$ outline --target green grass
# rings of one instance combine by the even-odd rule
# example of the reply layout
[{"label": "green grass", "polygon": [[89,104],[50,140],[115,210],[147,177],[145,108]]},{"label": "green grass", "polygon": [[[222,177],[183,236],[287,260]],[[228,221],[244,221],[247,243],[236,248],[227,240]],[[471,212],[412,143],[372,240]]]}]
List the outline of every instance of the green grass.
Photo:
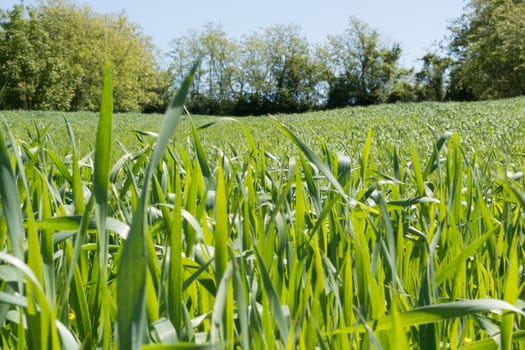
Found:
[{"label": "green grass", "polygon": [[[0,347],[5,348],[68,348],[222,349],[249,348],[361,349],[374,348],[464,349],[525,348],[524,234],[525,214],[524,144],[525,98],[490,102],[399,104],[260,118],[219,119],[201,116],[180,117],[183,95],[178,96],[165,116],[133,115],[0,112],[9,128],[2,128],[0,143]],[[114,125],[110,135],[106,123]]]},{"label": "green grass", "polygon": [[[319,151],[319,139],[327,144],[331,150],[359,157],[368,129],[372,127],[376,136],[372,141],[375,148],[396,147],[405,152],[407,142],[414,144],[418,150],[431,152],[434,136],[428,127],[429,125],[439,133],[452,132],[460,134],[469,151],[475,150],[484,151],[491,148],[491,143],[495,146],[513,147],[519,152],[523,148],[521,144],[512,144],[508,134],[517,134],[523,129],[525,104],[525,97],[507,100],[470,103],[421,103],[372,106],[367,108],[359,107],[301,114],[282,115],[276,116],[287,125],[293,128],[301,139],[306,140]],[[94,148],[98,114],[89,112],[64,113],[60,112],[41,112],[3,111],[2,115],[13,133],[26,141],[39,139],[38,132],[47,129],[50,139],[46,140],[46,147],[55,149],[61,155],[71,154],[71,144],[63,120],[67,120],[71,125],[81,154],[85,155]],[[126,153],[118,143],[123,144],[129,152],[142,148],[134,130],[158,133],[163,115],[127,113],[113,115],[113,153],[115,157]],[[236,127],[229,123],[220,123],[198,133],[201,142],[207,150],[220,146],[225,153],[230,151],[245,152],[247,148],[242,127]],[[262,142],[269,152],[276,153],[283,150],[293,150],[292,144],[278,132],[278,128],[270,122],[268,117],[244,117],[240,118],[223,118],[219,120],[239,120],[249,131],[258,144]],[[176,141],[185,147],[189,147],[187,141],[191,134],[191,125],[184,117],[176,133]],[[206,116],[193,116],[195,125],[199,126],[215,122],[217,118]],[[386,153],[378,162],[389,161]],[[231,133],[233,137],[225,137],[225,133]]]}]

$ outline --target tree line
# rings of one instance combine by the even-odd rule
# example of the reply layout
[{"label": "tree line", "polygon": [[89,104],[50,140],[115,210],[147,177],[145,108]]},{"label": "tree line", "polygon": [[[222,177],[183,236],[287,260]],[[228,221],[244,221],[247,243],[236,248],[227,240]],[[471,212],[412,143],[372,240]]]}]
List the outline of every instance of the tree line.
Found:
[{"label": "tree line", "polygon": [[189,107],[199,113],[240,114],[260,114],[280,112],[298,112],[320,108],[362,104],[373,104],[406,99],[403,82],[409,82],[409,71],[399,67],[398,61],[401,54],[400,45],[384,43],[377,31],[356,18],[350,18],[348,29],[342,34],[329,36],[326,45],[313,47],[301,33],[300,27],[293,25],[275,25],[250,34],[239,40],[232,39],[223,31],[220,25],[208,24],[199,31],[194,31],[173,40],[169,54],[172,62],[169,68],[170,76],[175,77],[176,82],[180,81],[196,57],[202,57],[201,66],[195,78],[192,93],[188,102]]},{"label": "tree line", "polygon": [[116,111],[162,112],[168,98],[197,58],[201,58],[201,65],[196,75],[187,106],[195,114],[252,115],[282,112],[288,113],[328,108],[408,101],[478,100],[523,95],[525,88],[525,40],[521,30],[525,27],[525,0],[471,0],[465,8],[465,14],[450,25],[450,34],[438,52],[429,52],[421,58],[422,65],[418,71],[400,66],[402,50],[399,44],[386,41],[377,30],[355,17],[350,17],[345,30],[340,33],[328,36],[324,43],[312,46],[297,25],[276,25],[253,32],[240,38],[231,38],[219,24],[211,23],[173,39],[168,53],[169,67],[163,67],[157,63],[158,52],[139,26],[130,22],[125,15],[104,15],[93,12],[90,7],[63,0],[49,0],[37,6],[14,5],[12,9],[0,11],[0,109],[98,110],[104,55],[108,56],[112,66]]}]

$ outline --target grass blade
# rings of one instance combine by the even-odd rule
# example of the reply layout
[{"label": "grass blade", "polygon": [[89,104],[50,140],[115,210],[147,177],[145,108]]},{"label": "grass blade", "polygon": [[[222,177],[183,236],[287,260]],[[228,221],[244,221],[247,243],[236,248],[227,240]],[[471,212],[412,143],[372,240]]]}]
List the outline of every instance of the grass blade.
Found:
[{"label": "grass blade", "polygon": [[[399,313],[396,317],[402,327],[414,326],[434,323],[458,317],[463,317],[484,312],[491,312],[500,313],[503,311],[510,311],[525,316],[525,312],[518,308],[502,300],[494,299],[478,299],[476,300],[467,300],[445,303],[431,305],[417,308],[407,312]],[[377,320],[367,321],[368,324],[373,326],[374,331],[388,330],[392,329],[394,325],[392,316],[387,316]],[[366,328],[362,325],[358,326],[334,331],[330,334],[361,333],[366,332]]]},{"label": "grass blade", "polygon": [[[2,206],[7,224],[8,231],[12,249],[15,256],[20,259],[23,259],[23,242],[24,234],[22,214],[20,209],[21,205],[17,182],[11,164],[11,160],[1,132],[0,134],[0,197],[2,202]],[[15,147],[14,143],[12,146]]]},{"label": "grass blade", "polygon": [[111,73],[108,59],[106,58],[105,66],[104,83],[99,121],[97,131],[94,161],[94,178],[93,187],[96,204],[97,221],[99,232],[99,259],[100,270],[103,271],[103,277],[105,278],[107,267],[107,238],[106,229],[107,207],[109,178],[111,167],[112,120],[113,104]]},{"label": "grass blade", "polygon": [[215,210],[216,214],[215,235],[215,249],[216,283],[219,284],[227,267],[228,261],[228,247],[227,243],[228,235],[227,199],[222,166],[222,162],[219,161],[217,180],[217,188],[215,198]]},{"label": "grass blade", "polygon": [[99,120],[96,137],[96,141],[94,159],[94,171],[93,188],[96,205],[95,210],[96,215],[98,232],[97,243],[97,249],[99,276],[97,283],[96,305],[100,308],[102,340],[105,346],[109,346],[111,337],[111,322],[109,314],[110,297],[107,285],[108,253],[108,236],[106,228],[108,204],[108,190],[111,165],[112,123],[113,103],[113,95],[110,65],[107,56],[105,62],[103,89]]},{"label": "grass blade", "polygon": [[267,297],[270,304],[270,308],[273,315],[277,324],[281,338],[284,344],[286,344],[288,340],[289,334],[289,327],[288,322],[285,317],[283,313],[281,303],[271,279],[268,270],[260,253],[256,246],[254,246],[257,265],[259,269],[263,287],[265,291]]},{"label": "grass blade", "polygon": [[185,99],[189,91],[193,77],[199,64],[196,63],[178,91],[176,96],[170,104],[162,122],[159,134],[144,180],[143,189],[137,206],[135,210],[129,234],[123,246],[122,253],[119,264],[119,270],[117,286],[117,302],[118,312],[117,316],[119,348],[124,349],[139,349],[142,345],[143,329],[145,321],[145,293],[147,266],[146,245],[146,232],[145,223],[147,205],[151,188],[151,181],[154,171],[157,167],[167,146],[181,118]]},{"label": "grass blade", "polygon": [[372,134],[372,128],[370,127],[368,131],[367,136],[364,147],[362,151],[361,162],[361,170],[360,168],[361,180],[362,184],[364,185],[366,178],[366,174],[368,167],[369,158],[371,146]]}]

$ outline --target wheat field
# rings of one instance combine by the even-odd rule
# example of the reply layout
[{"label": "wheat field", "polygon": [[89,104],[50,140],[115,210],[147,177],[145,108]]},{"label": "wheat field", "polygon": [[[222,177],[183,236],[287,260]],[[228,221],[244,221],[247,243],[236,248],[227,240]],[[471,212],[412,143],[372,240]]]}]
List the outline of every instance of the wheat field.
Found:
[{"label": "wheat field", "polygon": [[222,118],[182,115],[191,75],[181,88],[164,116],[112,115],[111,79],[107,73],[100,114],[82,113],[0,112],[3,123],[0,139],[0,346],[5,349],[372,349],[525,349],[524,237],[525,211],[524,146],[525,98],[475,103],[397,104],[268,117]]}]

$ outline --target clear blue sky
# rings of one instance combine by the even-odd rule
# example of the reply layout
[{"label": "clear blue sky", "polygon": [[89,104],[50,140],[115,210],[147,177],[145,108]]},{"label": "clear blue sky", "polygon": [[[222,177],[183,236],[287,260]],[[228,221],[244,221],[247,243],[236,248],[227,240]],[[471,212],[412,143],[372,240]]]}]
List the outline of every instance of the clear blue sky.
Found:
[{"label": "clear blue sky", "polygon": [[[78,2],[90,5],[97,12],[119,13],[124,11],[132,22],[140,24],[146,34],[152,37],[153,41],[162,52],[167,51],[171,39],[185,33],[191,29],[198,29],[208,22],[221,23],[228,34],[235,38],[274,24],[298,24],[312,43],[325,41],[327,35],[341,33],[347,26],[349,16],[355,16],[369,24],[389,40],[400,43],[404,53],[402,60],[403,65],[409,67],[417,64],[416,60],[448,34],[447,27],[451,20],[460,17],[466,4],[464,0],[318,0],[267,0],[263,1],[237,0],[192,0],[188,1],[166,0],[150,0],[146,1],[124,0],[79,0]],[[21,0],[0,0],[0,7],[8,8]],[[25,4],[36,4],[38,0],[25,0]]]}]

